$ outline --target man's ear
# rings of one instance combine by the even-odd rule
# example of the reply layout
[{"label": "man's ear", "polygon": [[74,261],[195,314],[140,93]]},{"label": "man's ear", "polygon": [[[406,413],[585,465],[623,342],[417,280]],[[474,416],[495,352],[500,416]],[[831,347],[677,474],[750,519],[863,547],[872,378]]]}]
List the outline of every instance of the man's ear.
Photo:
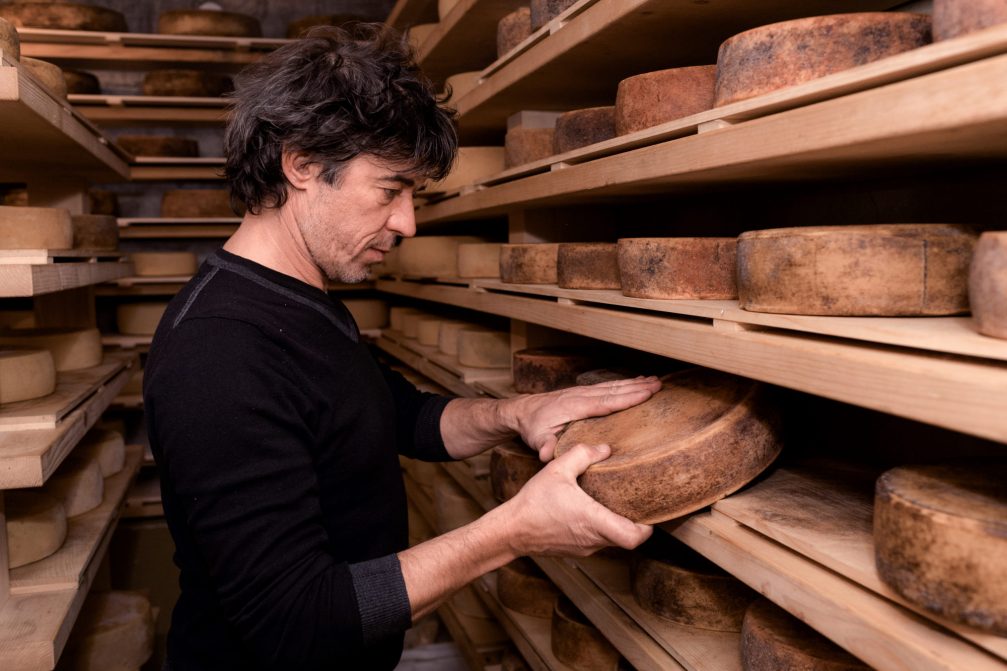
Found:
[{"label": "man's ear", "polygon": [[308,154],[301,152],[291,152],[284,150],[281,156],[281,166],[287,182],[295,189],[304,190],[319,176],[321,167],[318,163],[311,160]]}]

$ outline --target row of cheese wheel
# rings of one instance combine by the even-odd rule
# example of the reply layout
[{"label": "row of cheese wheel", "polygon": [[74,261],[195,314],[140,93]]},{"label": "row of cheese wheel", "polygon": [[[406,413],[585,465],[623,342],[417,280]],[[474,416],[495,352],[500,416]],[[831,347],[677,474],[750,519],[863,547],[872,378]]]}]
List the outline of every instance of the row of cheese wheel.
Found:
[{"label": "row of cheese wheel", "polygon": [[85,369],[99,365],[102,360],[101,336],[97,329],[47,328],[0,328],[0,406],[12,403],[43,398],[56,391],[57,373]]},{"label": "row of cheese wheel", "polygon": [[401,333],[407,338],[416,338],[421,345],[437,347],[440,353],[457,358],[459,365],[474,368],[509,368],[511,364],[510,337],[509,333],[482,327],[472,323],[440,317],[412,308],[395,306],[390,309],[390,328]]},{"label": "row of cheese wheel", "polygon": [[99,251],[112,251],[118,248],[118,226],[115,217],[93,214],[71,215],[67,209],[0,205],[0,249],[9,250],[21,249],[52,250],[84,249]]},{"label": "row of cheese wheel", "polygon": [[140,593],[125,591],[91,591],[84,602],[62,654],[57,668],[63,671],[134,671],[140,669],[153,654],[155,626],[155,612],[148,598]]}]

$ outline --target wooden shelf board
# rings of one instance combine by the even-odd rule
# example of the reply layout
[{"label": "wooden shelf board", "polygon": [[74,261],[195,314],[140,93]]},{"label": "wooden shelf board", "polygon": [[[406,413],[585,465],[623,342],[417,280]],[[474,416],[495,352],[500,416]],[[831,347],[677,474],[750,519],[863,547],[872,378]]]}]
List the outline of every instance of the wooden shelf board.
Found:
[{"label": "wooden shelf board", "polygon": [[165,239],[188,238],[225,238],[233,235],[242,219],[238,217],[212,218],[178,218],[145,217],[141,218],[118,218],[120,239]]},{"label": "wooden shelf board", "polygon": [[184,226],[209,225],[233,225],[237,226],[241,221],[241,217],[194,218],[141,217],[119,217],[117,222],[120,229],[136,226],[156,225],[163,226],[173,225]]},{"label": "wooden shelf board", "polygon": [[129,106],[81,105],[76,109],[84,118],[98,126],[154,126],[159,127],[167,125],[188,126],[224,126],[228,117],[228,111],[220,107],[199,107],[185,106],[180,103],[176,106],[143,106],[136,100]]},{"label": "wooden shelf board", "polygon": [[228,107],[231,103],[230,99],[222,97],[161,96],[147,95],[82,94],[69,94],[67,99],[70,103],[79,107],[96,106],[120,108],[138,107],[143,108],[159,107],[164,108],[217,108],[222,109]]},{"label": "wooden shelf board", "polygon": [[197,165],[177,165],[163,164],[161,165],[131,165],[129,172],[130,181],[216,181],[222,181],[224,177],[221,166],[217,164]]},{"label": "wooden shelf board", "polygon": [[437,347],[421,345],[416,338],[408,338],[400,331],[395,331],[391,329],[382,329],[382,336],[395,342],[405,348],[457,376],[463,383],[471,385],[479,381],[490,380],[502,380],[511,378],[510,369],[476,368],[460,365],[457,356],[443,354]]},{"label": "wooden shelf board", "polygon": [[98,388],[96,392],[78,406],[53,429],[0,432],[0,489],[6,489],[41,486],[56,469],[84,435],[95,423],[140,365],[135,355],[119,355],[107,354],[106,359],[118,358],[126,361],[126,367]]},{"label": "wooden shelf board", "polygon": [[0,297],[28,297],[102,283],[132,274],[133,268],[131,263],[123,262],[112,262],[21,264],[0,264]]},{"label": "wooden shelf board", "polygon": [[152,344],[153,335],[136,335],[114,334],[103,334],[101,339],[104,347],[109,348],[118,348],[128,350],[138,348],[148,348]]},{"label": "wooden shelf board", "polygon": [[391,10],[385,23],[401,31],[414,25],[438,21],[438,0],[397,0]]},{"label": "wooden shelf board", "polygon": [[71,249],[62,250],[56,249],[0,249],[0,265],[23,265],[46,264],[70,261],[87,261],[91,262],[106,261],[119,261],[125,255],[115,250]]},{"label": "wooden shelf board", "polygon": [[436,364],[405,348],[383,335],[377,341],[377,346],[382,350],[423,374],[447,389],[454,394],[465,397],[476,397],[480,394],[467,385],[457,376]]}]

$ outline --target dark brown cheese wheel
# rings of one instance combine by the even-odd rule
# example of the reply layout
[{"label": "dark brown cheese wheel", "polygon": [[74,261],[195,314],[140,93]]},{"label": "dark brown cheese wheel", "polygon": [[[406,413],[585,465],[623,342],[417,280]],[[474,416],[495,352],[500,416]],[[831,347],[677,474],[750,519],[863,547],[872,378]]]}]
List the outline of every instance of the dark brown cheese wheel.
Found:
[{"label": "dark brown cheese wheel", "polygon": [[522,614],[539,618],[551,618],[556,598],[559,596],[559,592],[548,578],[530,559],[520,558],[498,569],[497,575],[497,587],[499,600],[506,607]]},{"label": "dark brown cheese wheel", "polygon": [[91,95],[100,93],[100,86],[98,78],[91,73],[79,70],[63,69],[63,75],[67,89],[68,94],[87,94]]},{"label": "dark brown cheese wheel", "polygon": [[501,58],[508,53],[531,35],[531,15],[529,7],[521,7],[500,19],[497,25],[496,43],[497,47],[497,57]]},{"label": "dark brown cheese wheel", "polygon": [[616,243],[560,243],[557,255],[557,283],[560,288],[593,290],[594,289],[621,289],[621,284]]},{"label": "dark brown cheese wheel", "polygon": [[564,597],[560,597],[556,601],[552,616],[551,637],[551,649],[557,660],[578,671],[617,671],[620,667],[620,655],[612,645],[587,619],[573,604]]},{"label": "dark brown cheese wheel", "polygon": [[977,236],[968,226],[937,224],[838,226],[775,229],[747,232],[738,238],[738,282],[740,306],[750,311],[789,314],[845,316],[899,316],[952,315],[968,311],[968,273]]},{"label": "dark brown cheese wheel", "polygon": [[88,193],[91,214],[102,214],[114,216],[119,216],[119,207],[117,195],[113,192],[99,189],[92,189]]},{"label": "dark brown cheese wheel", "polygon": [[560,154],[610,139],[616,136],[615,116],[616,110],[615,106],[603,106],[570,111],[559,116],[556,121],[553,143],[553,154]]},{"label": "dark brown cheese wheel", "polygon": [[552,156],[554,128],[515,127],[507,131],[505,138],[505,167],[513,167],[527,164]]},{"label": "dark brown cheese wheel", "polygon": [[164,12],[158,17],[157,32],[162,34],[207,36],[250,37],[261,37],[262,32],[259,20],[255,17],[233,12],[193,9],[195,10],[175,10]]},{"label": "dark brown cheese wheel", "polygon": [[532,478],[543,466],[536,453],[525,446],[512,442],[495,447],[491,452],[490,472],[491,489],[494,497],[499,501],[503,502],[513,498],[528,480]]},{"label": "dark brown cheese wheel", "polygon": [[531,28],[532,32],[536,31],[565,10],[574,4],[578,0],[531,0],[530,5],[530,12]]},{"label": "dark brown cheese wheel", "polygon": [[78,249],[101,250],[115,250],[118,246],[118,227],[115,216],[97,214],[85,214],[81,215],[72,215],[73,237],[73,247]]},{"label": "dark brown cheese wheel", "polygon": [[143,84],[143,94],[150,96],[209,97],[219,97],[232,90],[233,84],[230,77],[221,74],[184,69],[166,69],[150,71],[145,77]]},{"label": "dark brown cheese wheel", "polygon": [[812,671],[869,671],[870,667],[860,661],[801,621],[767,600],[759,599],[753,603],[746,613],[742,630],[741,645],[742,667],[745,671],[776,671],[789,670]]},{"label": "dark brown cheese wheel", "polygon": [[55,96],[61,98],[65,98],[67,94],[67,86],[61,69],[57,66],[48,62],[28,57],[23,57],[20,62],[23,68],[27,70],[44,86]]},{"label": "dark brown cheese wheel", "polygon": [[737,240],[733,238],[626,238],[618,241],[618,260],[622,293],[628,297],[657,299],[733,299],[737,297],[736,266]]},{"label": "dark brown cheese wheel", "polygon": [[12,2],[0,4],[0,17],[19,27],[112,32],[127,32],[128,28],[124,16],[120,13],[103,7],[65,2]]},{"label": "dark brown cheese wheel", "polygon": [[122,149],[135,156],[162,157],[197,157],[199,153],[198,142],[192,139],[169,136],[122,135],[118,137],[116,141]]},{"label": "dark brown cheese wheel", "polygon": [[622,369],[595,369],[579,374],[576,379],[577,385],[592,385],[606,382],[610,382],[633,378],[638,374],[631,371]]},{"label": "dark brown cheese wheel", "polygon": [[943,617],[1002,636],[1007,636],[1007,470],[1006,463],[969,466],[912,466],[895,468],[883,474],[876,483],[874,518],[874,536],[877,568],[882,579],[908,600]]},{"label": "dark brown cheese wheel", "polygon": [[611,445],[612,455],[606,460],[590,467],[578,480],[582,489],[605,506],[635,522],[651,524],[679,517],[711,504],[744,486],[772,463],[781,450],[778,421],[764,388],[754,381],[698,367],[662,377],[663,388],[640,405],[607,416],[572,422],[560,437],[555,451],[558,457],[580,443]]},{"label": "dark brown cheese wheel", "polygon": [[811,17],[767,25],[735,35],[720,46],[717,66],[716,107],[761,95],[848,69],[926,45],[931,41],[931,20],[927,15],[899,12],[870,12]]},{"label": "dark brown cheese wheel", "polygon": [[215,218],[236,217],[235,213],[231,207],[229,190],[224,189],[185,189],[165,192],[162,199],[161,216],[167,218]]},{"label": "dark brown cheese wheel", "polygon": [[979,332],[989,336],[1007,339],[1007,232],[987,232],[982,234],[977,244],[971,266],[969,282],[969,299],[974,320]]},{"label": "dark brown cheese wheel", "polygon": [[326,14],[310,16],[295,20],[289,23],[285,36],[289,39],[299,38],[304,33],[314,27],[319,26],[340,26],[351,22],[364,21],[368,19],[360,15],[352,14]]},{"label": "dark brown cheese wheel", "polygon": [[933,0],[933,35],[935,40],[943,40],[963,35],[1002,23],[1007,22],[1007,4],[1002,0]]},{"label": "dark brown cheese wheel", "polygon": [[616,97],[615,124],[617,135],[624,135],[670,121],[683,118],[713,108],[717,66],[709,65],[667,69],[643,74],[625,79],[619,83]]},{"label": "dark brown cheese wheel", "polygon": [[9,61],[18,61],[20,58],[20,43],[18,34],[14,25],[5,19],[0,17],[0,53]]},{"label": "dark brown cheese wheel", "polygon": [[508,283],[546,284],[555,284],[557,280],[557,267],[558,243],[532,243],[530,244],[502,244],[500,255],[500,273],[501,281]]},{"label": "dark brown cheese wheel", "polygon": [[585,353],[567,348],[533,348],[518,351],[513,354],[512,372],[514,389],[518,392],[534,394],[543,393],[576,385],[576,379],[578,374],[587,370],[594,365],[593,359]]}]

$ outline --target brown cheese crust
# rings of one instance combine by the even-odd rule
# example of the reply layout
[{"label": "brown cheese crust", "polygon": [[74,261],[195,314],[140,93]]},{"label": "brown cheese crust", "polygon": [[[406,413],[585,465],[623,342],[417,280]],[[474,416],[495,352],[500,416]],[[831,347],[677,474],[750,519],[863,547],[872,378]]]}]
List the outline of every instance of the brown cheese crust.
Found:
[{"label": "brown cheese crust", "polygon": [[621,289],[621,281],[616,243],[560,243],[557,255],[557,283],[560,288],[592,290],[597,289]]},{"label": "brown cheese crust", "polygon": [[670,121],[686,117],[712,108],[714,104],[714,92],[717,67],[712,65],[668,69],[641,74],[622,80],[618,85],[615,109],[615,127],[618,135],[623,135],[641,130]]},{"label": "brown cheese crust", "polygon": [[520,558],[498,569],[497,575],[497,590],[500,603],[514,611],[537,618],[551,618],[555,602],[560,593],[548,578],[530,559]]},{"label": "brown cheese crust", "polygon": [[571,6],[575,4],[576,0],[530,0],[530,14],[531,28],[532,32],[536,31]]},{"label": "brown cheese crust", "polygon": [[612,645],[583,615],[577,608],[564,597],[559,597],[553,612],[551,632],[551,648],[557,660],[579,671],[615,671],[619,668],[620,656],[618,652]]},{"label": "brown cheese crust", "polygon": [[531,244],[505,244],[501,246],[500,261],[500,276],[502,281],[506,283],[555,284],[557,280],[557,269],[558,243],[533,243]]},{"label": "brown cheese crust", "polygon": [[737,297],[736,268],[737,242],[736,238],[626,238],[618,241],[618,260],[622,293],[628,297],[659,299],[710,299],[729,300]]},{"label": "brown cheese crust", "polygon": [[612,106],[603,106],[570,111],[559,116],[556,121],[553,143],[553,154],[560,154],[610,139],[616,136],[616,108]]},{"label": "brown cheese crust", "polygon": [[510,442],[493,448],[491,455],[490,468],[490,479],[493,496],[499,501],[503,502],[508,500],[517,494],[527,481],[531,479],[543,466],[536,453],[525,446],[514,442]]},{"label": "brown cheese crust", "polygon": [[1007,5],[1001,0],[933,0],[933,34],[935,41],[948,39],[971,33],[991,26],[1007,22]]},{"label": "brown cheese crust", "polygon": [[21,58],[21,65],[52,93],[57,97],[61,98],[65,98],[67,94],[67,85],[61,69],[57,66],[48,62],[33,58],[27,57]]},{"label": "brown cheese crust", "polygon": [[1007,232],[987,232],[982,234],[976,247],[969,278],[969,299],[974,320],[979,332],[989,336],[1007,339]]},{"label": "brown cheese crust", "polygon": [[143,85],[143,94],[150,96],[208,97],[219,97],[233,89],[233,83],[230,77],[221,74],[185,69],[163,69],[149,72],[144,78]]},{"label": "brown cheese crust", "polygon": [[553,151],[553,144],[554,128],[515,127],[507,131],[505,138],[505,167],[510,168],[534,162],[551,156]]},{"label": "brown cheese crust", "polygon": [[513,353],[512,366],[514,390],[520,393],[538,394],[574,386],[577,382],[577,375],[591,368],[596,363],[588,354],[569,348],[531,348]]},{"label": "brown cheese crust", "polygon": [[63,75],[67,89],[68,94],[100,94],[100,86],[98,78],[91,73],[83,71],[70,69],[63,69]]},{"label": "brown cheese crust", "polygon": [[229,190],[223,189],[182,189],[165,192],[162,199],[161,216],[167,218],[228,218],[237,216],[231,207]]},{"label": "brown cheese crust", "polygon": [[251,37],[261,37],[262,31],[258,18],[234,12],[195,9],[197,10],[174,10],[161,13],[157,23],[157,32],[162,34],[208,36]]},{"label": "brown cheese crust", "polygon": [[742,630],[741,646],[742,666],[745,671],[780,671],[784,669],[798,669],[802,671],[867,671],[871,668],[799,620],[766,599],[759,599],[753,603],[746,613]]},{"label": "brown cheese crust", "polygon": [[496,39],[497,51],[497,57],[501,58],[530,36],[532,32],[531,25],[531,13],[529,7],[521,7],[500,19],[497,25]]},{"label": "brown cheese crust", "polygon": [[116,142],[122,149],[135,156],[174,157],[195,157],[199,156],[198,142],[193,139],[169,136],[122,135],[117,138]]},{"label": "brown cheese crust", "polygon": [[119,241],[117,220],[113,216],[97,214],[86,214],[71,216],[73,231],[73,247],[79,249],[87,249],[111,251],[117,249]]},{"label": "brown cheese crust", "polygon": [[124,16],[120,13],[103,7],[65,2],[10,2],[0,4],[0,17],[19,27],[112,32],[127,32],[128,28]]}]

